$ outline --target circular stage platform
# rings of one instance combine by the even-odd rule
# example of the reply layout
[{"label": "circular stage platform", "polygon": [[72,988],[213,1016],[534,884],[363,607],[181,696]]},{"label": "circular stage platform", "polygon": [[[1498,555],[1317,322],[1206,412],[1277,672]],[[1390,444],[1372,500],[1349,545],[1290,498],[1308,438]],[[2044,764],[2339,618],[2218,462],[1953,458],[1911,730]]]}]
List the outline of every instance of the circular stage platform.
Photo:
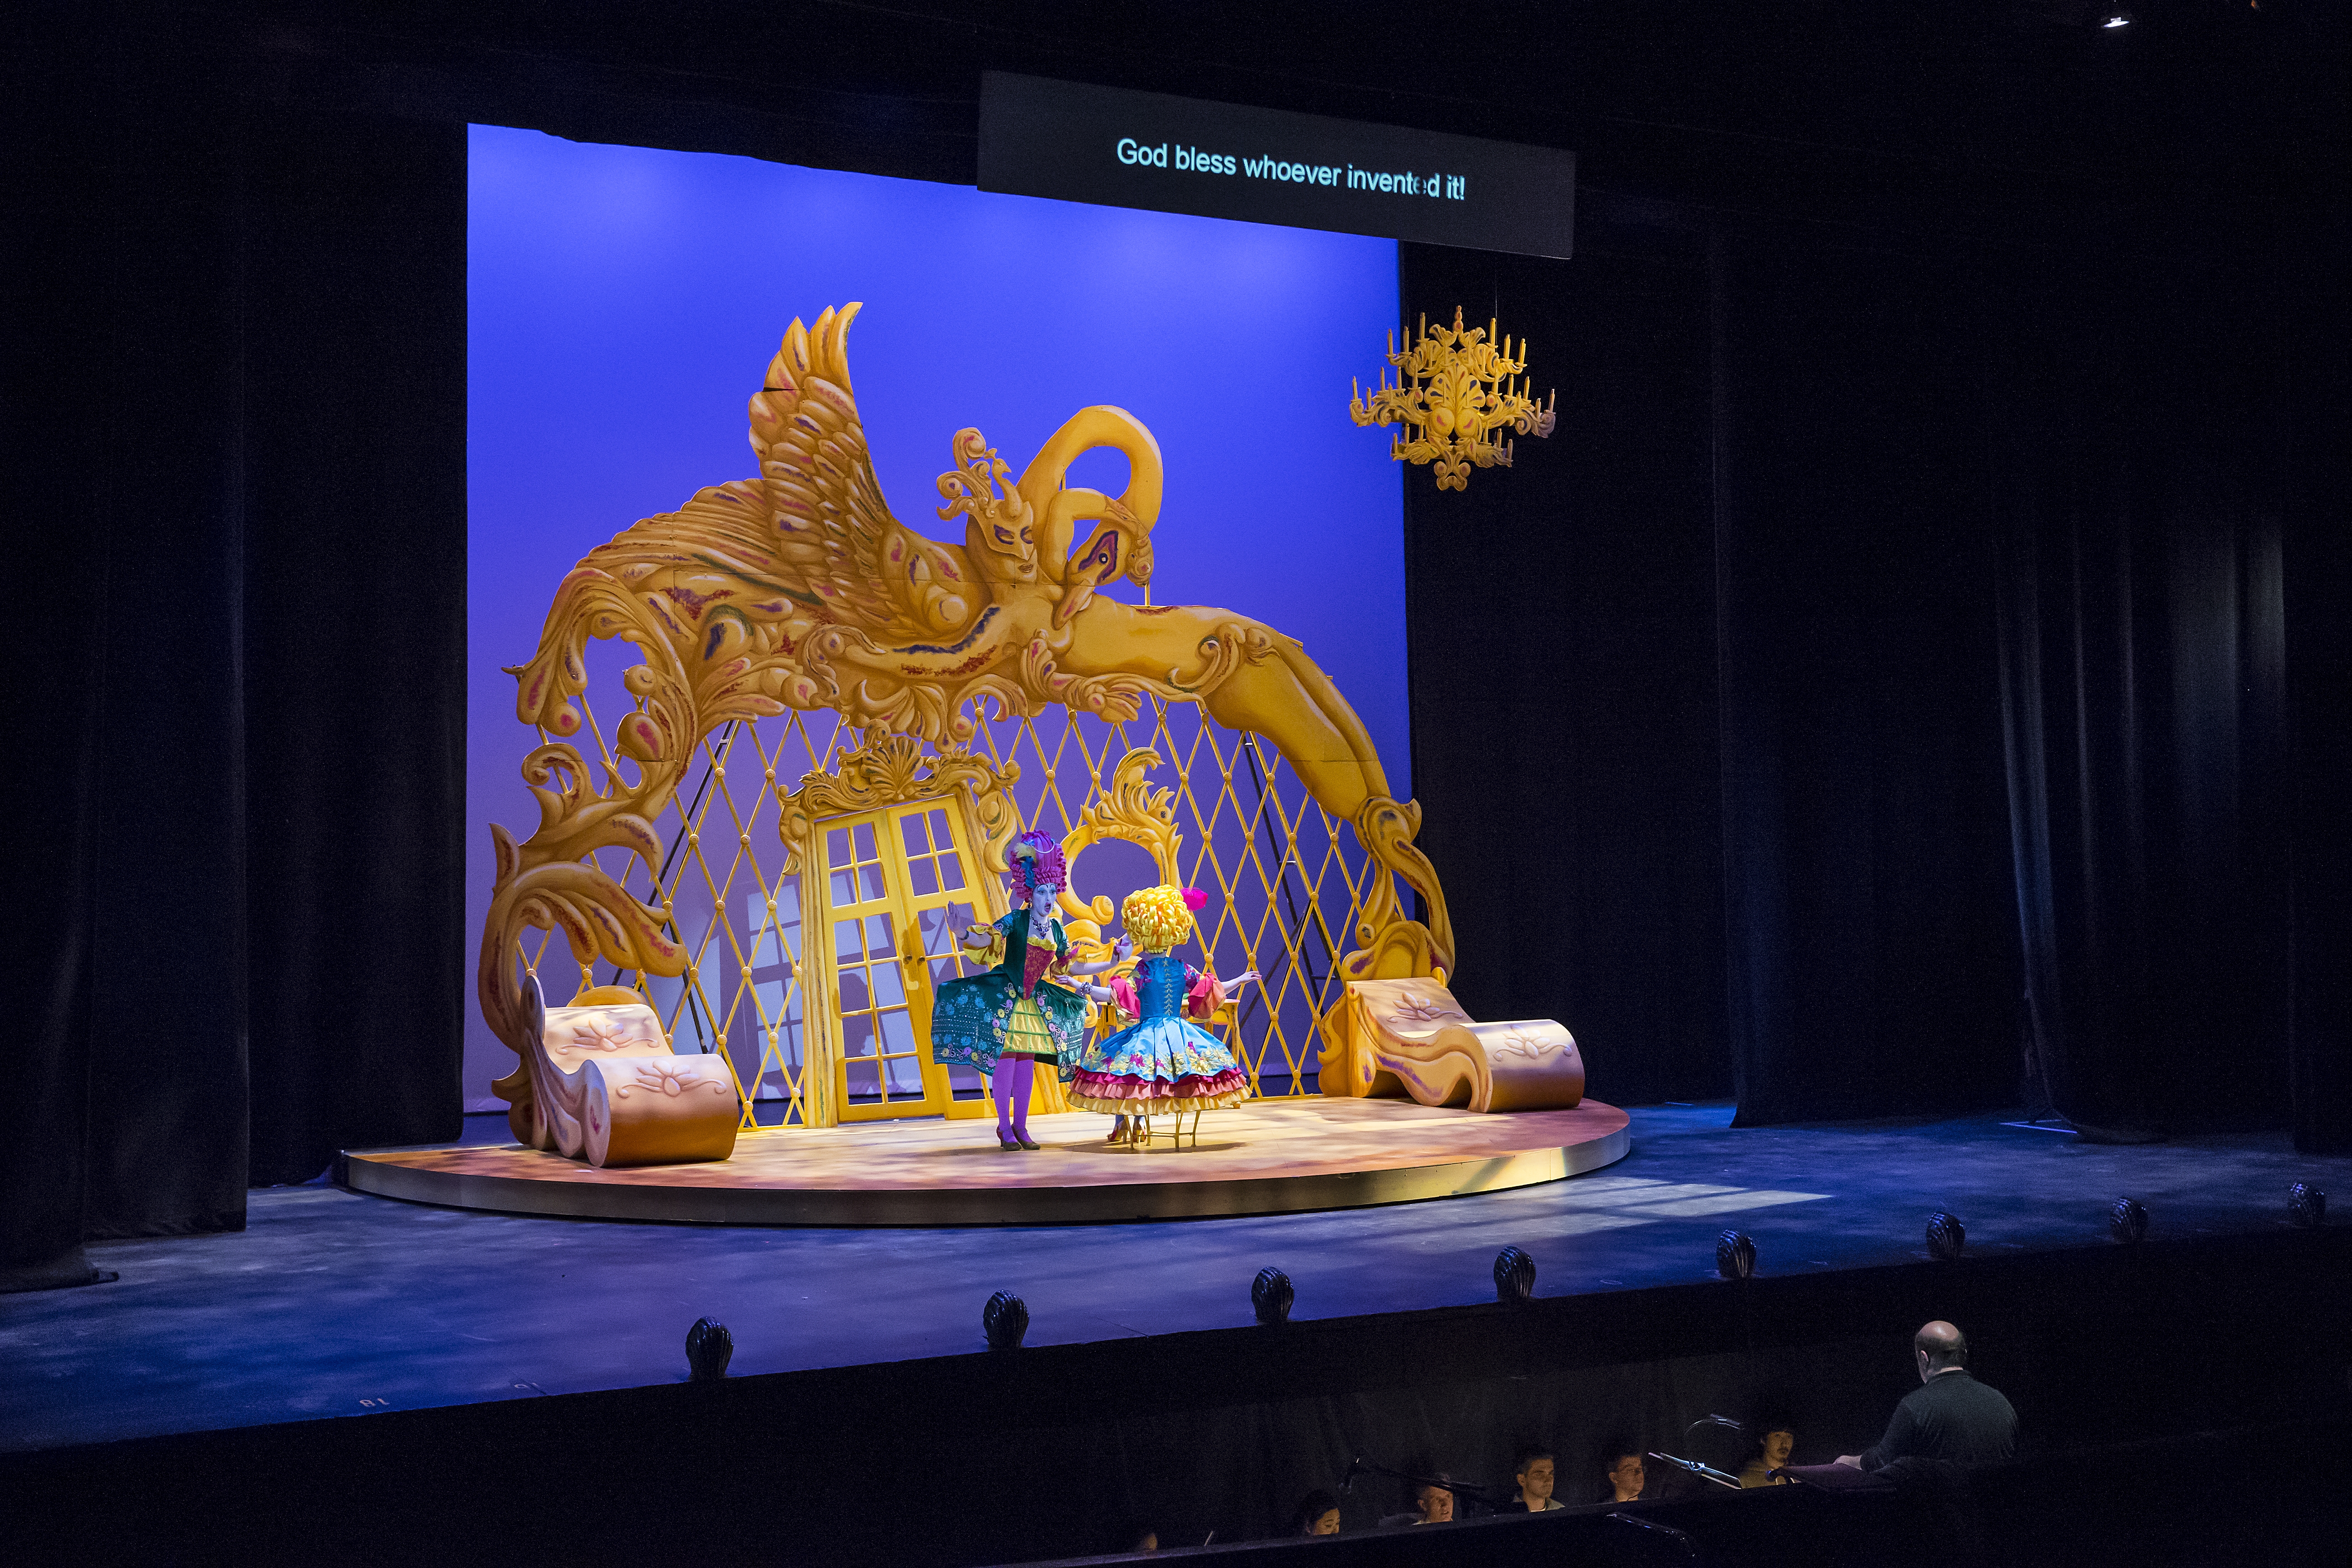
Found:
[{"label": "circular stage platform", "polygon": [[1590,1099],[1572,1110],[1481,1115],[1398,1101],[1313,1098],[1258,1101],[1203,1117],[1200,1142],[1140,1151],[1107,1146],[1108,1119],[1082,1112],[1032,1119],[1040,1151],[1009,1153],[997,1146],[990,1121],[920,1121],[745,1132],[727,1163],[603,1170],[514,1144],[346,1152],[342,1180],[354,1190],[435,1205],[521,1214],[724,1225],[942,1226],[1088,1223],[1269,1214],[1391,1204],[1527,1186],[1592,1171],[1623,1157],[1630,1146],[1625,1112]]}]

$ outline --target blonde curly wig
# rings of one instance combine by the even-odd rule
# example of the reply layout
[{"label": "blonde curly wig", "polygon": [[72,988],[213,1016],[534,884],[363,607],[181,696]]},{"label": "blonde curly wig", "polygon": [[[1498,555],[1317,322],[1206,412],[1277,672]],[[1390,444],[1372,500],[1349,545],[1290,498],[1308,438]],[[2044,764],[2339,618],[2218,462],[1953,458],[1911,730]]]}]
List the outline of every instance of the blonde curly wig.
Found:
[{"label": "blonde curly wig", "polygon": [[1122,903],[1121,913],[1125,932],[1141,949],[1148,952],[1168,952],[1191,935],[1193,916],[1182,891],[1172,886],[1161,885],[1141,889],[1129,894]]}]

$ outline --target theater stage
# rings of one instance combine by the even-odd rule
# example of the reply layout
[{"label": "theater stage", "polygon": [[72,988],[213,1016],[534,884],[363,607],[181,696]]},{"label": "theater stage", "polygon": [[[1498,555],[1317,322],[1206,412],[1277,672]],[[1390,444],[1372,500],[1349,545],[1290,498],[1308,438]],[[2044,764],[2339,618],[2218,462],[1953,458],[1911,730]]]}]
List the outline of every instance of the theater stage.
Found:
[{"label": "theater stage", "polygon": [[[1032,1346],[1075,1345],[1248,1325],[1250,1279],[1268,1264],[1291,1274],[1299,1321],[1450,1310],[1493,1300],[1493,1255],[1515,1243],[1537,1258],[1538,1297],[1712,1286],[1714,1237],[1732,1226],[1754,1237],[1766,1281],[1922,1263],[1926,1218],[1939,1206],[1964,1217],[1970,1264],[2057,1248],[2106,1247],[2106,1207],[2127,1193],[2148,1206],[2151,1245],[2286,1233],[2286,1188],[2306,1179],[2335,1194],[2334,1230],[2352,1205],[2352,1160],[2297,1156],[2282,1135],[2210,1136],[2132,1149],[2087,1145],[2066,1134],[2002,1125],[1999,1117],[1732,1130],[1728,1105],[1633,1109],[1628,1156],[1598,1173],[1503,1191],[1372,1208],[1166,1223],[920,1229],[726,1227],[530,1217],[399,1202],[324,1184],[255,1192],[245,1233],[94,1244],[92,1260],[122,1275],[106,1286],[0,1298],[0,1449],[23,1450],[158,1434],[673,1383],[683,1379],[685,1329],[704,1314],[730,1325],[736,1374],[866,1366],[979,1351],[981,1303],[997,1289],[1025,1298]],[[473,1139],[504,1142],[501,1119],[475,1118]]]},{"label": "theater stage", "polygon": [[1146,1148],[1108,1146],[1106,1117],[1075,1112],[1032,1118],[1036,1152],[1003,1151],[989,1122],[928,1120],[745,1132],[728,1162],[606,1170],[516,1144],[349,1153],[341,1174],[348,1186],[374,1194],[474,1209],[572,1217],[743,1225],[929,1226],[1067,1224],[1224,1216],[1360,1207],[1502,1191],[1582,1174],[1622,1159],[1628,1147],[1626,1113],[1593,1100],[1568,1110],[1488,1116],[1394,1100],[1301,1098],[1264,1100],[1205,1117],[1180,1141],[1171,1132]]}]

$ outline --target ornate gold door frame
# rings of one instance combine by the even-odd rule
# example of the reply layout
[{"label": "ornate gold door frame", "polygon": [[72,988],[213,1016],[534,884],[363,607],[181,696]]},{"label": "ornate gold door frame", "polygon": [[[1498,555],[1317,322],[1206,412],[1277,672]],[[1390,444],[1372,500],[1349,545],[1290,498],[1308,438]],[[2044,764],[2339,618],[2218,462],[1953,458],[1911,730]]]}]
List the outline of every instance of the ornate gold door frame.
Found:
[{"label": "ornate gold door frame", "polygon": [[[778,830],[786,851],[785,874],[797,876],[803,924],[802,993],[805,1029],[804,1125],[919,1115],[977,1116],[988,1113],[986,1100],[953,1097],[947,1070],[929,1062],[929,1019],[932,990],[961,933],[943,916],[956,903],[968,902],[982,921],[1004,914],[1004,850],[1019,822],[1006,789],[1018,773],[958,749],[927,756],[916,737],[875,732],[860,747],[837,751],[830,772],[812,772],[783,802]],[[946,886],[942,850],[962,874],[963,888]],[[910,854],[909,827],[924,836],[924,850]],[[877,1096],[868,1102],[861,1091],[869,1070]],[[924,861],[933,871],[930,886],[923,886]],[[937,843],[939,826],[948,828],[948,843]]]}]

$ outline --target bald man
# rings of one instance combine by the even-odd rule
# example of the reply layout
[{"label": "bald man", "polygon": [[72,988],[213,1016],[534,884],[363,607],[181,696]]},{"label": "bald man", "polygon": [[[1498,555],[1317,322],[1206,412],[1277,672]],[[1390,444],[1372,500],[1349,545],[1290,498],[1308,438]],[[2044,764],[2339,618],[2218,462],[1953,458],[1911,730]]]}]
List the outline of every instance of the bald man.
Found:
[{"label": "bald man", "polygon": [[1861,1455],[1841,1456],[1837,1462],[1873,1472],[1898,1458],[1914,1456],[1967,1465],[2000,1464],[2014,1457],[2017,1422],[2014,1409],[2001,1394],[1974,1380],[1967,1368],[1968,1346],[1958,1328],[1939,1320],[1924,1325],[1915,1337],[1915,1359],[1923,1386],[1905,1397],[1898,1405],[1880,1443]]}]

